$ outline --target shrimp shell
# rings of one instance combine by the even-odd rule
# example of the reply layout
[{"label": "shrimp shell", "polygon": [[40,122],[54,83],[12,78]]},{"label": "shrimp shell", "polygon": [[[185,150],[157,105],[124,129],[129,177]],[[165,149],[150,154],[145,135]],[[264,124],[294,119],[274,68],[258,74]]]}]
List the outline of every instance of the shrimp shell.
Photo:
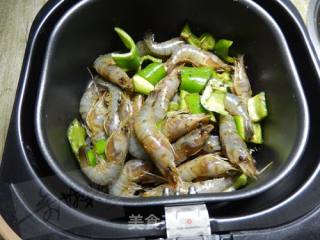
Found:
[{"label": "shrimp shell", "polygon": [[225,108],[230,114],[234,116],[238,115],[242,117],[244,119],[245,123],[245,129],[246,137],[247,139],[251,139],[253,135],[253,125],[251,120],[246,106],[241,99],[233,94],[227,93],[225,98],[224,105],[225,103]]},{"label": "shrimp shell", "polygon": [[129,126],[128,121],[124,121],[118,130],[112,133],[112,135],[107,139],[107,143],[105,149],[105,153],[107,160],[113,162],[117,162],[123,165],[127,155],[128,151],[128,139],[130,134],[130,130]]},{"label": "shrimp shell", "polygon": [[79,108],[79,112],[83,121],[86,122],[87,117],[88,113],[93,105],[97,102],[98,99],[100,94],[96,86],[93,82],[90,82],[90,83],[82,96],[80,101]]},{"label": "shrimp shell", "polygon": [[139,112],[142,106],[144,101],[144,97],[141,95],[136,95],[133,99],[132,107],[133,109],[133,116],[134,116],[130,122],[132,130],[129,139],[129,153],[134,157],[138,159],[142,159],[145,160],[149,159],[149,157],[137,139],[134,129],[134,118]]},{"label": "shrimp shell", "polygon": [[233,90],[235,93],[237,95],[243,99],[244,100],[248,100],[252,95],[252,91],[249,79],[247,75],[245,66],[244,61],[244,56],[242,55],[240,55],[237,59],[235,63],[234,69],[233,86]]},{"label": "shrimp shell", "polygon": [[110,54],[105,54],[107,55],[102,55],[98,57],[95,61],[93,65],[94,68],[97,72],[100,75],[105,79],[115,84],[121,88],[128,91],[133,91],[133,82],[132,80],[127,74],[124,70],[117,66],[115,64]]},{"label": "shrimp shell", "polygon": [[219,128],[219,132],[222,146],[228,158],[233,164],[238,165],[245,175],[249,176],[254,178],[256,176],[257,172],[256,168],[254,164],[254,161],[245,143],[241,138],[238,133],[232,116],[228,115],[220,115]]},{"label": "shrimp shell", "polygon": [[98,161],[97,165],[93,167],[88,165],[87,162],[85,155],[85,150],[86,149],[82,148],[79,151],[79,159],[80,167],[82,171],[90,180],[96,184],[103,186],[105,186],[109,184],[115,180],[118,176],[121,171],[122,167],[122,165],[120,162],[112,161],[105,160],[98,156],[96,156]]},{"label": "shrimp shell", "polygon": [[[179,194],[185,195],[189,193],[189,189],[192,187],[195,189],[196,193],[213,193],[222,192],[233,184],[233,180],[230,176],[225,178],[218,178],[210,180],[203,181],[192,183],[194,182],[183,182],[179,188]],[[175,190],[171,185],[167,184],[162,184],[152,189],[145,191],[142,196],[145,197],[150,197],[163,196],[164,189],[167,188],[173,192],[175,192]]]},{"label": "shrimp shell", "polygon": [[178,169],[179,172],[183,181],[191,182],[192,181],[197,178],[205,177],[208,178],[215,178],[225,176],[229,174],[231,170],[237,170],[228,162],[223,160],[220,156],[212,154],[208,154],[199,157],[195,159],[189,161],[179,166]]},{"label": "shrimp shell", "polygon": [[214,126],[212,125],[206,125],[192,131],[178,140],[178,141],[173,144],[173,147],[175,151],[175,159],[176,165],[178,165],[187,160],[189,157],[194,155],[201,151],[207,140],[211,131],[213,130]]},{"label": "shrimp shell", "polygon": [[216,153],[221,151],[221,145],[219,137],[220,136],[210,135],[205,144],[203,148],[203,151],[207,153]]},{"label": "shrimp shell", "polygon": [[210,116],[203,114],[187,114],[183,113],[181,114],[177,114],[173,116],[167,118],[162,125],[162,131],[164,135],[168,138],[170,142],[173,142],[186,134],[202,125],[208,124],[210,119]]},{"label": "shrimp shell", "polygon": [[148,97],[145,103],[137,116],[135,117],[134,128],[137,138],[142,145],[144,149],[148,154],[162,174],[162,175],[168,179],[170,183],[174,186],[180,185],[181,181],[179,174],[175,165],[175,158],[173,149],[168,139],[157,129],[156,124],[153,107],[160,91],[153,91]]},{"label": "shrimp shell", "polygon": [[110,187],[109,192],[111,194],[116,196],[127,197],[135,197],[135,193],[139,190],[143,189],[142,188],[138,183],[151,171],[151,164],[148,162],[140,160],[131,160],[127,162],[126,162],[119,177],[114,184]]},{"label": "shrimp shell", "polygon": [[148,49],[150,54],[154,55],[158,57],[167,57],[171,55],[177,48],[183,44],[184,44],[184,41],[180,38],[179,37],[171,39],[167,41],[159,43],[155,42],[154,38],[154,34],[148,34],[145,36],[144,43],[145,45]]},{"label": "shrimp shell", "polygon": [[157,92],[157,97],[153,105],[153,109],[156,122],[157,122],[163,119],[166,115],[170,101],[175,95],[178,89],[180,82],[179,74],[180,72],[180,68],[175,68],[163,79],[157,84],[154,91]]},{"label": "shrimp shell", "polygon": [[91,107],[87,115],[86,119],[86,123],[91,133],[92,139],[93,143],[94,142],[102,138],[105,138],[104,126],[104,122],[105,118],[108,113],[108,110],[104,103],[104,99],[107,93],[105,91],[103,94],[99,96],[99,98],[95,104]]},{"label": "shrimp shell", "polygon": [[104,103],[107,108],[107,113],[104,120],[104,129],[107,135],[108,136],[109,136],[115,131],[119,128],[120,124],[119,107],[121,103],[122,95],[123,94],[121,90],[116,86],[108,82],[104,82],[100,77],[94,77],[94,82],[99,86],[105,90],[106,94],[104,99]]},{"label": "shrimp shell", "polygon": [[195,66],[205,66],[210,67],[214,69],[220,70],[220,69],[228,71],[229,71],[233,70],[231,66],[225,63],[218,57],[214,54],[210,52],[202,50],[201,49],[194,46],[187,44],[186,44],[179,46],[177,49],[167,61],[166,64],[168,71],[170,71],[176,66],[179,64],[186,63],[190,63],[194,65]]}]

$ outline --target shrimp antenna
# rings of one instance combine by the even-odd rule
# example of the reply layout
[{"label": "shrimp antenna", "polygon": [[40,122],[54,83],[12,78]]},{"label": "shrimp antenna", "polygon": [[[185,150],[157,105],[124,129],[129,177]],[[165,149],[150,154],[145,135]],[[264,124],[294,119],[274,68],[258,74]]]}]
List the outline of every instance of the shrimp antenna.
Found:
[{"label": "shrimp antenna", "polygon": [[91,78],[92,81],[94,77],[92,72],[90,68],[88,67],[85,68],[88,70],[88,71]]},{"label": "shrimp antenna", "polygon": [[270,167],[272,166],[273,162],[272,160],[270,163],[269,163],[264,167],[260,170],[257,171],[257,174],[260,175],[264,172]]}]

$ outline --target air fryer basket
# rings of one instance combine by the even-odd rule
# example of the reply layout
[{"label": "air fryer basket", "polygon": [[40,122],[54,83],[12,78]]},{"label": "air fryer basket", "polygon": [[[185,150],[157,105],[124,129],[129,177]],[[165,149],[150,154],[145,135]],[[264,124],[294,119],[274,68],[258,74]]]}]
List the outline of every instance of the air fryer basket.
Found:
[{"label": "air fryer basket", "polygon": [[[52,169],[68,184],[84,194],[107,203],[141,206],[151,204],[224,201],[236,200],[249,197],[262,192],[274,185],[284,177],[296,163],[302,154],[308,134],[308,109],[298,75],[285,39],[279,27],[269,14],[252,1],[239,1],[225,0],[215,1],[203,0],[199,2],[178,0],[174,1],[162,1],[155,10],[153,2],[145,1],[81,1],[64,14],[55,26],[50,36],[41,78],[41,85],[38,97],[36,111],[36,132],[38,141],[43,154]],[[232,193],[208,194],[193,196],[141,199],[129,199],[112,197],[89,186],[89,182],[81,172],[77,163],[72,155],[65,135],[67,127],[71,120],[78,116],[78,106],[81,95],[88,82],[89,77],[86,67],[91,65],[94,60],[99,54],[111,52],[116,49],[121,49],[121,44],[113,30],[114,26],[120,26],[133,35],[134,39],[141,39],[147,30],[152,30],[156,35],[157,39],[163,40],[177,35],[186,21],[198,32],[210,32],[219,37],[224,37],[235,40],[235,53],[245,53],[250,78],[255,92],[266,91],[270,113],[263,127],[265,142],[264,146],[255,156],[259,169],[273,161],[272,168],[260,176],[257,182],[242,190]],[[167,17],[162,17],[165,11]]]}]

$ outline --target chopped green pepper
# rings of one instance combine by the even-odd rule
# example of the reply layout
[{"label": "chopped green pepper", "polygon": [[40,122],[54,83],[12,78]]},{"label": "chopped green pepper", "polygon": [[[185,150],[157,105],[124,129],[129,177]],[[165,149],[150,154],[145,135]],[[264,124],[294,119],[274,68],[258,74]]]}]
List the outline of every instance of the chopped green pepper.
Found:
[{"label": "chopped green pepper", "polygon": [[235,123],[238,133],[243,140],[246,140],[245,122],[244,119],[242,116],[234,116],[234,119]]},{"label": "chopped green pepper", "polygon": [[267,117],[268,113],[266,103],[266,99],[265,94],[266,93],[262,92],[253,97],[248,100],[248,110],[250,118],[255,122],[258,122]]},{"label": "chopped green pepper", "polygon": [[189,94],[187,91],[181,90],[180,93],[180,110],[183,111],[189,111],[188,108],[188,107],[185,100],[185,96]]},{"label": "chopped green pepper", "polygon": [[227,92],[229,86],[217,78],[212,78],[208,81],[207,85],[212,86],[210,87],[214,90],[218,90],[222,92]]},{"label": "chopped green pepper", "polygon": [[202,106],[200,102],[200,95],[197,93],[190,93],[185,96],[185,101],[189,110],[190,113],[195,114],[202,113],[206,113],[205,109]]},{"label": "chopped green pepper", "polygon": [[231,192],[239,189],[247,185],[248,183],[248,177],[244,174],[241,175],[235,179],[233,184],[224,191],[226,192]]},{"label": "chopped green pepper", "polygon": [[261,125],[258,123],[253,123],[253,133],[254,133],[250,141],[253,143],[258,144],[263,144],[263,140],[262,131]]},{"label": "chopped green pepper", "polygon": [[123,43],[130,51],[131,52],[125,53],[112,53],[112,57],[118,66],[126,70],[136,70],[139,68],[141,60],[140,61],[140,56],[137,49],[136,45],[134,41],[125,31],[120,28],[116,27],[114,30],[116,31]]},{"label": "chopped green pepper", "polygon": [[148,81],[139,75],[137,74],[135,74],[132,79],[133,79],[134,90],[135,92],[147,95],[152,91],[154,90],[154,86]]},{"label": "chopped green pepper", "polygon": [[193,34],[188,24],[186,24],[183,28],[181,33],[180,36],[190,44],[196,46],[196,47],[200,47],[200,41],[197,36]]},{"label": "chopped green pepper", "polygon": [[179,106],[180,108],[179,103],[175,102],[170,102],[169,104],[168,111],[170,112],[171,111],[175,111],[179,110]]},{"label": "chopped green pepper", "polygon": [[213,70],[207,67],[196,67],[198,68],[190,67],[183,67],[181,71],[181,84],[180,89],[185,90],[191,93],[197,93],[201,92],[204,88],[208,80],[212,75]]},{"label": "chopped green pepper", "polygon": [[139,71],[140,71],[145,62],[160,63],[162,63],[162,59],[157,58],[150,55],[145,55],[143,56],[142,56],[140,60]]},{"label": "chopped green pepper", "polygon": [[79,150],[81,147],[86,145],[86,131],[85,129],[80,122],[76,119],[74,119],[69,126],[67,132],[67,136],[72,149],[75,154],[77,155],[79,154]]},{"label": "chopped green pepper", "polygon": [[94,149],[96,153],[100,155],[100,154],[104,154],[105,153],[106,141],[105,139],[100,139],[102,140],[98,140],[94,145]]},{"label": "chopped green pepper", "polygon": [[151,83],[151,84],[156,85],[161,79],[165,77],[166,73],[166,71],[164,65],[164,64],[155,62],[150,64],[140,71],[137,74],[145,79]]},{"label": "chopped green pepper", "polygon": [[213,77],[214,77],[226,83],[232,82],[232,78],[230,72],[217,73],[216,71],[213,71]]},{"label": "chopped green pepper", "polygon": [[209,33],[205,33],[201,35],[199,40],[200,42],[200,48],[201,48],[205,50],[213,50],[215,45],[215,41],[214,37],[210,34]]},{"label": "chopped green pepper", "polygon": [[215,44],[215,48],[214,49],[216,54],[224,60],[230,63],[234,63],[235,59],[234,58],[229,56],[229,49],[232,45],[233,43],[234,42],[226,39],[221,39]]},{"label": "chopped green pepper", "polygon": [[95,152],[92,150],[94,149],[90,149],[86,151],[86,157],[88,165],[93,167],[96,166],[97,162],[96,155],[95,157]]},{"label": "chopped green pepper", "polygon": [[225,110],[224,102],[226,93],[222,91],[213,89],[211,85],[209,84],[206,86],[201,97],[201,103],[202,105],[206,110],[216,112],[224,115],[228,114]]}]

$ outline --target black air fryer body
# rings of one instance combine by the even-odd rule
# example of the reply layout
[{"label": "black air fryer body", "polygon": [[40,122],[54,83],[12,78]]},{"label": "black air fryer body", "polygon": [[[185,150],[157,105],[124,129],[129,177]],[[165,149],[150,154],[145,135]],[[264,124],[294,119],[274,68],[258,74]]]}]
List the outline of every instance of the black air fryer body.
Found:
[{"label": "black air fryer body", "polygon": [[[320,99],[319,77],[320,73],[314,50],[301,19],[292,4],[287,0],[238,0],[209,0],[189,1],[175,0],[155,1],[139,0],[113,1],[93,0],[89,1],[50,0],[40,12],[35,20],[30,33],[2,163],[0,171],[1,185],[0,191],[1,215],[23,239],[154,239],[166,236],[164,217],[164,207],[181,205],[206,204],[210,217],[212,239],[320,239],[318,228],[320,222],[319,203],[320,184],[319,163],[320,149],[318,145],[320,116],[317,104]],[[272,160],[275,164],[260,177],[257,182],[242,190],[232,193],[194,195],[179,197],[140,199],[130,199],[111,197],[92,184],[83,176],[72,155],[65,136],[67,126],[72,119],[77,116],[79,99],[89,79],[86,68],[100,54],[123,48],[113,30],[114,25],[125,29],[136,39],[141,39],[146,30],[152,30],[160,41],[177,35],[186,21],[198,32],[211,32],[220,38],[234,39],[235,44],[234,53],[246,53],[248,69],[255,92],[265,90],[269,100],[270,115],[265,123],[265,145],[255,157],[260,168]]]}]

